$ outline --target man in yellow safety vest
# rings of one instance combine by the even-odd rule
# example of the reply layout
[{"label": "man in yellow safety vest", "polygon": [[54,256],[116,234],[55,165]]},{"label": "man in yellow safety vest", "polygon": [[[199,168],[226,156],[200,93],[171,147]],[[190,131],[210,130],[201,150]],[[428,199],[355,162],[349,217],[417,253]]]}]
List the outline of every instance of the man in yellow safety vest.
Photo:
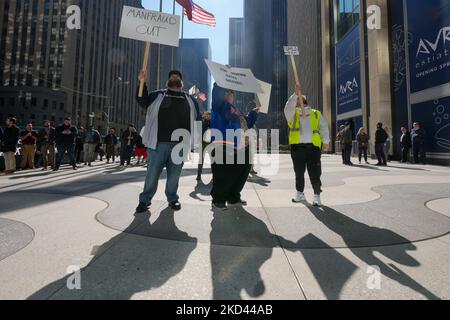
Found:
[{"label": "man in yellow safety vest", "polygon": [[297,191],[292,201],[295,203],[306,202],[304,191],[305,185],[305,172],[307,168],[314,191],[314,195],[313,206],[321,206],[321,202],[320,195],[322,191],[321,174],[322,174],[321,163],[321,159],[322,151],[327,152],[329,147],[330,139],[328,123],[319,110],[313,109],[309,107],[306,97],[302,96],[304,107],[303,111],[299,106],[299,100],[301,95],[302,89],[300,85],[296,85],[295,92],[289,99],[285,108],[285,115],[288,122],[290,131],[289,136],[289,141],[296,179],[296,187]]}]

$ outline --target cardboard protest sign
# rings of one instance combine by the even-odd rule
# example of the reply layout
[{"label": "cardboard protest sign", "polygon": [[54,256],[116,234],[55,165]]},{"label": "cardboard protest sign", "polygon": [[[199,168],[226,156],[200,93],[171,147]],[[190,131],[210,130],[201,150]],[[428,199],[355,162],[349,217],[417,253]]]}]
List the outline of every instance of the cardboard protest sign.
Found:
[{"label": "cardboard protest sign", "polygon": [[180,24],[180,16],[147,10],[128,6],[124,6],[123,8],[120,32],[119,36],[125,38],[177,47],[179,46]]},{"label": "cardboard protest sign", "polygon": [[260,112],[268,115],[270,102],[271,97],[272,85],[269,83],[264,82],[260,80],[258,80],[259,85],[260,85],[264,92],[262,93],[258,93],[257,95],[257,99],[259,103],[261,106]]},{"label": "cardboard protest sign", "polygon": [[284,49],[285,55],[290,56],[295,56],[299,55],[299,50],[297,46],[284,46]]},{"label": "cardboard protest sign", "polygon": [[211,73],[218,85],[224,88],[233,90],[241,92],[254,93],[265,93],[250,69],[236,68],[230,68],[224,65],[205,59],[205,61]]},{"label": "cardboard protest sign", "polygon": [[[290,57],[291,63],[293,69],[295,80],[297,85],[301,85],[300,81],[300,77],[294,57],[300,55],[299,50],[297,46],[285,46],[284,49],[285,55]],[[302,112],[302,117],[306,119],[306,115],[304,103],[303,99],[299,99],[299,106]],[[300,96],[302,96],[302,92],[300,90]]]}]

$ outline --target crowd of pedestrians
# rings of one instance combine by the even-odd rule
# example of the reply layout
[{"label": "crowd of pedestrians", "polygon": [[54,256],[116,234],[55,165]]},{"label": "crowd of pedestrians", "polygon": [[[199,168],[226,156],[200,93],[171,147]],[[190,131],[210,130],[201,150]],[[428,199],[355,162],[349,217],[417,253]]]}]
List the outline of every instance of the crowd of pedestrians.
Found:
[{"label": "crowd of pedestrians", "polygon": [[[406,127],[401,127],[401,137],[399,142],[402,152],[401,163],[406,163],[410,162],[410,156],[412,150],[412,164],[427,164],[426,145],[427,134],[419,122],[415,122],[410,132]],[[376,166],[387,166],[389,161],[389,155],[393,142],[393,136],[388,128],[383,126],[383,123],[378,123],[374,138],[374,149],[377,161]],[[336,140],[339,143],[342,154],[342,160],[344,165],[353,166],[351,159],[354,143],[352,125],[348,122],[339,128]],[[368,159],[370,148],[370,138],[365,127],[361,127],[356,136],[356,143],[358,154],[359,163],[361,166],[363,158],[366,164],[370,165]]]},{"label": "crowd of pedestrians", "polygon": [[146,164],[148,158],[146,149],[142,142],[142,138],[138,133],[133,124],[129,124],[129,129],[125,131],[120,140],[116,135],[115,128],[110,128],[107,135],[103,137],[91,124],[86,128],[73,126],[72,121],[68,116],[60,125],[53,127],[50,121],[44,120],[42,128],[36,130],[32,123],[28,123],[23,131],[18,127],[16,118],[10,116],[6,121],[4,129],[0,129],[0,151],[3,155],[4,168],[3,173],[8,175],[17,171],[30,170],[39,168],[43,171],[49,170],[58,171],[63,163],[68,163],[73,170],[77,170],[82,165],[91,167],[93,162],[106,160],[106,164],[115,163],[120,154],[120,167],[130,166],[133,157],[137,157],[137,165]]}]

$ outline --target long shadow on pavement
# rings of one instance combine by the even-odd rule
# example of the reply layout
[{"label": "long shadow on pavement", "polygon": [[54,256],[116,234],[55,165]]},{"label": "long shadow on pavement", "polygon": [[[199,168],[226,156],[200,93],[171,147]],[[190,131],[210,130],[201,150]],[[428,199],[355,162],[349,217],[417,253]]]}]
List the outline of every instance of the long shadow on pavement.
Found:
[{"label": "long shadow on pavement", "polygon": [[[412,278],[403,272],[393,264],[386,264],[376,256],[377,253],[382,255],[398,264],[410,267],[417,267],[421,265],[418,261],[408,254],[408,251],[414,251],[418,248],[407,239],[396,233],[390,230],[386,229],[369,226],[363,223],[356,221],[345,215],[329,207],[317,208],[308,206],[311,213],[329,229],[342,237],[348,248],[352,253],[367,264],[367,266],[378,266],[383,276],[389,278],[394,281],[419,293],[428,299],[435,300],[441,299],[435,295]],[[323,286],[322,288],[326,295],[330,297],[335,297],[339,295],[341,288],[334,286],[333,279],[321,279],[323,276],[319,268],[315,275]],[[402,245],[373,247],[368,247],[363,244],[364,239],[389,239],[393,243],[397,243]],[[329,265],[331,274],[333,267],[339,270],[339,265]],[[312,265],[311,271],[315,273],[315,269]]]},{"label": "long shadow on pavement", "polygon": [[218,210],[214,210],[214,218],[211,224],[210,243],[211,241],[210,254],[212,271],[213,295],[213,300],[242,300],[241,293],[244,289],[249,296],[256,298],[262,296],[265,292],[265,285],[260,272],[261,266],[272,257],[273,249],[282,246],[286,248],[295,248],[296,244],[282,238],[270,232],[266,224],[262,221],[242,208],[238,207],[225,212]]},{"label": "long shadow on pavement", "polygon": [[[68,276],[53,282],[32,295],[27,299],[32,300],[55,299],[62,300],[83,299],[103,299],[126,300],[130,299],[136,294],[149,291],[162,286],[169,280],[182,271],[190,255],[197,245],[197,239],[191,237],[186,233],[179,230],[175,224],[174,213],[170,208],[160,212],[159,218],[151,225],[150,220],[150,213],[136,214],[133,221],[124,232],[111,239],[96,249],[94,257],[88,265],[81,270],[81,290],[69,290],[67,286]],[[179,241],[165,241],[163,245],[159,240],[144,236],[153,234],[155,230],[163,230]]]}]

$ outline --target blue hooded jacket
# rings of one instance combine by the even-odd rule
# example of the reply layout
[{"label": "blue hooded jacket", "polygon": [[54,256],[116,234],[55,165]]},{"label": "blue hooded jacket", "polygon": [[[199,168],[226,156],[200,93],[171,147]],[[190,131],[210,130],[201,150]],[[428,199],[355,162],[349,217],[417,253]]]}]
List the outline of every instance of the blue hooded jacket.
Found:
[{"label": "blue hooded jacket", "polygon": [[[233,105],[226,101],[226,97],[227,89],[223,88],[219,86],[215,83],[213,88],[212,99],[211,128],[213,130],[219,130],[222,134],[224,140],[226,140],[226,130],[235,130],[242,129],[240,120],[239,115],[233,112]],[[251,111],[245,118],[249,129],[253,128],[258,118],[258,113],[255,111]],[[236,149],[240,144],[239,137],[233,140],[236,141],[227,141],[235,144]],[[216,140],[214,136],[212,138],[212,143]]]}]

